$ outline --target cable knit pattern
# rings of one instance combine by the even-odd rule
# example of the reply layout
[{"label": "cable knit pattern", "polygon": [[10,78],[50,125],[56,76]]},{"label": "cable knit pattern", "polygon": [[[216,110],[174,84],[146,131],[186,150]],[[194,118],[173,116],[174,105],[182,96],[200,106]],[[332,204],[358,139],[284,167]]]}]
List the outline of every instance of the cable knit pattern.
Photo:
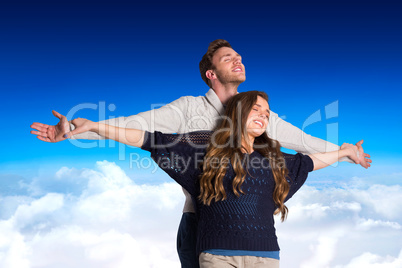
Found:
[{"label": "cable knit pattern", "polygon": [[194,97],[188,97],[186,99],[187,104],[185,107],[186,111],[183,113],[186,118],[186,129],[190,132],[202,130],[209,130],[214,129],[219,121],[221,115],[214,109],[210,109],[211,105],[206,98]]},{"label": "cable knit pattern", "polygon": [[[275,231],[273,214],[276,208],[272,198],[275,184],[268,160],[255,151],[249,155],[245,155],[245,161],[244,165],[247,170],[246,178],[242,186],[244,193],[237,197],[232,190],[232,181],[235,175],[233,168],[230,163],[224,178],[224,186],[227,196],[227,200],[212,202],[210,206],[206,206],[196,201],[196,211],[199,219],[197,249],[198,254],[208,249],[221,249],[259,251],[278,251],[279,247]],[[182,135],[164,134],[158,132],[152,133],[146,132],[144,144],[141,149],[150,151],[152,157],[158,165],[192,195],[193,200],[197,200],[200,191],[198,178],[201,173],[199,166],[204,157],[206,148],[211,132],[195,132]],[[299,154],[294,155],[284,154],[286,165],[289,170],[290,191],[287,199],[294,195],[306,180],[308,172],[313,170],[313,163],[310,157]]]}]

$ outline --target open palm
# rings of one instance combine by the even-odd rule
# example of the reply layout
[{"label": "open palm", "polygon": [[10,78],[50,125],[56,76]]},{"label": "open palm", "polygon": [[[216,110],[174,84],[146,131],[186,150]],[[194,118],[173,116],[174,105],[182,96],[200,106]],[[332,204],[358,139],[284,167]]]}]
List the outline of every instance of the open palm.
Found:
[{"label": "open palm", "polygon": [[31,128],[36,129],[29,132],[32,134],[37,135],[37,138],[43,141],[48,142],[57,142],[67,139],[62,136],[70,131],[70,124],[65,116],[55,111],[52,111],[53,115],[59,119],[59,121],[57,125],[51,125],[40,123],[34,122],[31,126]]}]

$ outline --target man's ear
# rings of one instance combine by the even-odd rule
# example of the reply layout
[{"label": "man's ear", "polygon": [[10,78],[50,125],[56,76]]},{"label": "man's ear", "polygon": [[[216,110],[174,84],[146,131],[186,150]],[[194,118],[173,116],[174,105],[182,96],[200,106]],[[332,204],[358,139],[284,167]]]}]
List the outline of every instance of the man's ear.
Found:
[{"label": "man's ear", "polygon": [[211,80],[215,79],[216,77],[216,76],[213,70],[207,70],[206,73],[206,77]]}]

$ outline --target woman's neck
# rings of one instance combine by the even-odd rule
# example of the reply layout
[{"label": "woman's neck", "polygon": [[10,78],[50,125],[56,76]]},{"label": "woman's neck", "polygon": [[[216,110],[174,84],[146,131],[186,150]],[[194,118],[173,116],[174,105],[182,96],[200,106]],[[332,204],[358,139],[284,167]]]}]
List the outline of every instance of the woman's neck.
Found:
[{"label": "woman's neck", "polygon": [[244,153],[248,153],[250,154],[254,151],[253,146],[254,142],[254,138],[249,138],[249,140],[247,141],[244,139],[242,139],[242,152]]}]

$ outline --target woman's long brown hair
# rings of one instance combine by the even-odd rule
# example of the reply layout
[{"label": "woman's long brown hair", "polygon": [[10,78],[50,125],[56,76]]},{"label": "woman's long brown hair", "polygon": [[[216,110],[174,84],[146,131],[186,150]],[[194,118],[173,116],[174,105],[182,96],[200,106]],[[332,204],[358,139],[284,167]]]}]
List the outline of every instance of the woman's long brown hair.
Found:
[{"label": "woman's long brown hair", "polygon": [[[204,158],[203,167],[203,172],[200,177],[200,186],[201,192],[198,199],[205,205],[210,205],[212,201],[216,201],[225,200],[227,196],[223,185],[223,181],[230,161],[236,175],[232,183],[234,195],[238,196],[244,193],[241,188],[246,176],[246,172],[243,166],[243,157],[242,149],[246,150],[242,145],[242,140],[246,138],[246,124],[248,116],[259,96],[268,101],[268,97],[265,92],[255,91],[240,93],[231,98],[227,105],[225,115],[221,122],[213,133]],[[289,191],[289,185],[286,179],[288,173],[280,146],[279,142],[268,137],[265,131],[263,134],[255,138],[253,149],[258,152],[269,160],[275,182],[275,187],[273,195],[273,199],[277,207],[275,214],[281,213],[281,220],[285,221],[288,210],[284,203],[284,201]]]}]

